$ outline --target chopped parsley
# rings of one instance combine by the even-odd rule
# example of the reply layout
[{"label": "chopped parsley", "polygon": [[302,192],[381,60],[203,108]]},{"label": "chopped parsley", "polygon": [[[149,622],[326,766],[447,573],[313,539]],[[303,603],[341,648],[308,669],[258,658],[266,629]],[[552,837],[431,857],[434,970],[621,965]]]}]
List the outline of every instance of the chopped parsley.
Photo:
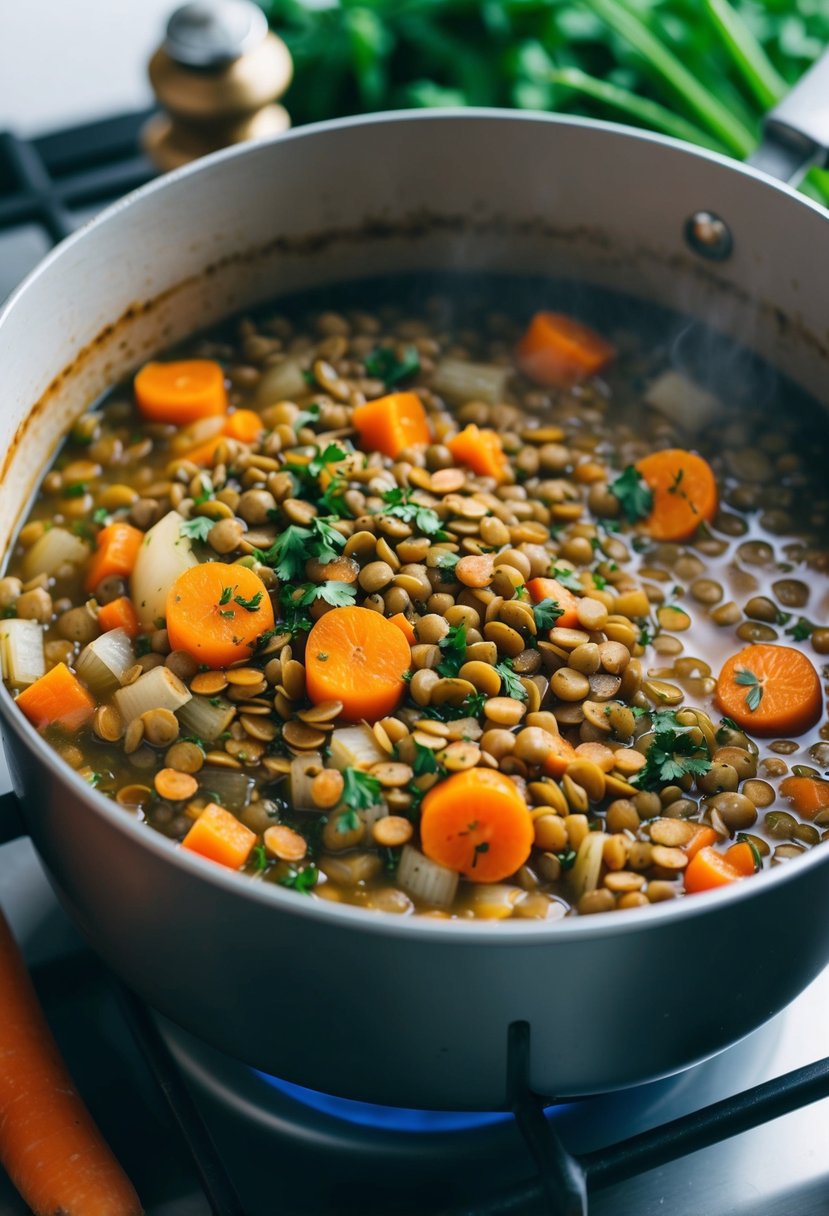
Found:
[{"label": "chopped parsley", "polygon": [[[343,770],[344,788],[341,802],[349,808],[349,813],[353,814],[358,809],[368,809],[375,806],[380,802],[381,786],[379,780],[367,772],[352,767],[348,767]],[[341,828],[338,823],[338,831],[353,830],[349,828]],[[356,827],[356,815],[354,815],[355,821],[352,827]]]},{"label": "chopped parsley", "polygon": [[308,606],[318,598],[335,607],[352,605],[356,597],[356,586],[337,580],[327,580],[319,584],[303,584],[301,588],[302,592],[298,602],[302,606]]},{"label": "chopped parsley", "polygon": [[450,627],[445,637],[440,640],[439,645],[443,655],[442,660],[437,669],[440,676],[447,677],[456,677],[465,660],[467,624],[463,622],[458,625]]},{"label": "chopped parsley", "polygon": [[734,680],[736,684],[747,687],[748,691],[745,697],[745,702],[750,712],[755,712],[761,703],[763,696],[763,687],[756,674],[745,668],[741,668],[735,672]]},{"label": "chopped parsley", "polygon": [[260,843],[254,846],[251,856],[251,863],[255,871],[259,872],[264,870],[267,866],[267,856],[264,844]]},{"label": "chopped parsley", "polygon": [[337,814],[335,827],[338,833],[343,834],[356,830],[359,826],[359,817],[354,809],[349,808]]},{"label": "chopped parsley", "polygon": [[441,705],[418,706],[418,711],[421,717],[445,722],[454,721],[469,717],[478,718],[482,713],[487,698],[485,693],[473,693],[459,706],[453,706],[448,703]]},{"label": "chopped parsley", "polygon": [[214,497],[214,489],[212,480],[208,473],[202,473],[201,478],[202,492],[194,498],[194,506],[200,506]]},{"label": "chopped parsley", "polygon": [[439,540],[447,540],[448,534],[442,530],[440,518],[433,509],[409,501],[409,490],[398,487],[383,494],[384,505],[381,514],[400,519],[404,522],[411,523],[424,535]]},{"label": "chopped parsley", "polygon": [[501,678],[503,691],[506,696],[520,700],[526,700],[528,695],[519,677],[514,674],[511,659],[505,659],[495,665],[495,670]]},{"label": "chopped parsley", "polygon": [[582,583],[574,571],[566,568],[561,568],[554,565],[551,570],[551,576],[565,588],[574,592],[583,592],[584,588]]},{"label": "chopped parsley", "polygon": [[364,361],[364,366],[368,375],[384,381],[387,388],[418,372],[420,368],[420,361],[418,352],[415,346],[407,345],[399,357],[391,347],[378,347],[367,355]]},{"label": "chopped parsley", "polygon": [[92,521],[98,525],[106,525],[110,517],[106,508],[101,507],[96,508],[92,514]]},{"label": "chopped parsley", "polygon": [[179,527],[180,535],[203,542],[207,540],[208,534],[213,526],[215,521],[203,516],[197,516],[187,520],[183,520]]},{"label": "chopped parsley", "polygon": [[280,885],[291,888],[303,894],[309,894],[317,883],[319,872],[315,865],[311,864],[301,869],[290,866],[286,875],[280,877],[278,881]]},{"label": "chopped parsley", "polygon": [[[348,452],[335,443],[329,443],[322,451],[317,447],[315,457],[305,466],[299,466],[306,468],[308,473],[311,477],[316,478],[326,469],[329,464],[338,463],[346,459]],[[288,467],[295,471],[293,465]]]},{"label": "chopped parsley", "polygon": [[246,599],[238,594],[233,597],[235,603],[249,612],[253,612],[257,610],[263,598],[263,592],[259,591],[254,594],[250,599]]},{"label": "chopped parsley", "polygon": [[763,863],[761,854],[757,846],[752,838],[746,834],[737,832],[735,840],[739,843],[744,843],[748,845],[750,849],[754,863],[755,873],[763,868]]},{"label": "chopped parsley", "polygon": [[541,631],[548,630],[554,627],[556,622],[563,612],[556,600],[548,597],[543,599],[533,606],[533,615],[537,629]]},{"label": "chopped parsley", "polygon": [[438,764],[434,750],[415,741],[415,754],[412,766],[415,776],[438,772]]},{"label": "chopped parsley", "polygon": [[230,602],[233,595],[234,588],[231,586],[223,586],[218,603],[220,606],[224,606]]},{"label": "chopped parsley", "polygon": [[815,626],[803,617],[801,616],[795,624],[786,630],[787,635],[796,641],[803,641],[810,637],[814,630]]},{"label": "chopped parsley", "polygon": [[674,710],[661,710],[651,713],[653,734],[646,756],[646,763],[631,780],[631,784],[645,790],[654,790],[677,781],[688,775],[698,776],[706,773],[712,768],[708,748],[704,741],[698,743],[691,735],[692,728],[681,726]]},{"label": "chopped parsley", "polygon": [[300,410],[292,423],[295,433],[305,426],[318,421],[320,416],[320,408],[318,404],[314,403],[309,406],[306,410]]},{"label": "chopped parsley", "polygon": [[722,717],[720,720],[720,725],[716,732],[715,736],[716,742],[722,745],[726,743],[730,732],[734,731],[736,732],[740,731],[740,727],[729,717]]},{"label": "chopped parsley", "polygon": [[285,582],[292,582],[304,573],[305,564],[310,556],[324,563],[334,560],[345,544],[345,538],[330,522],[331,517],[316,517],[308,528],[291,524],[276,538],[268,550],[254,549],[254,555],[258,561],[274,569],[279,579]]},{"label": "chopped parsley", "polygon": [[653,507],[653,494],[633,465],[629,465],[620,476],[609,485],[610,492],[618,499],[622,512],[629,523],[635,523],[651,514]]},{"label": "chopped parsley", "polygon": [[562,870],[566,871],[572,868],[576,860],[577,855],[575,850],[570,849],[555,854],[560,864]]},{"label": "chopped parsley", "polygon": [[66,498],[79,498],[84,496],[87,491],[87,483],[83,482],[79,482],[68,486],[63,491],[63,496]]},{"label": "chopped parsley", "polygon": [[457,564],[460,559],[459,554],[447,550],[436,553],[435,567],[441,572],[441,581],[447,583],[454,582],[454,570]]}]

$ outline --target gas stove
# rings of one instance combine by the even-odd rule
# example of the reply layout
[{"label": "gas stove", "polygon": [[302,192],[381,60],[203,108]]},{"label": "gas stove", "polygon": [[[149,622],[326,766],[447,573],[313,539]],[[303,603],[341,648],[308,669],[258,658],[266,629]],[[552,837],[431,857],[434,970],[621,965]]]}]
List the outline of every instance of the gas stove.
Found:
[{"label": "gas stove", "polygon": [[[816,1216],[829,1214],[829,1065],[826,1055],[825,1011],[829,1006],[828,969],[786,1011],[727,1052],[679,1076],[618,1093],[552,1107],[517,1086],[514,1111],[481,1113],[396,1110],[334,1098],[265,1076],[194,1039],[137,1001],[84,945],[60,909],[30,842],[23,838],[0,845],[0,902],[24,951],[49,1018],[79,1088],[146,1205],[148,1216],[547,1216]],[[0,133],[0,301],[51,246],[105,204],[152,177],[152,168],[137,149],[137,135],[147,116],[140,112],[26,142]],[[0,1216],[23,1216],[27,1209],[0,1174]],[[0,762],[0,790],[11,785],[4,761]]]}]

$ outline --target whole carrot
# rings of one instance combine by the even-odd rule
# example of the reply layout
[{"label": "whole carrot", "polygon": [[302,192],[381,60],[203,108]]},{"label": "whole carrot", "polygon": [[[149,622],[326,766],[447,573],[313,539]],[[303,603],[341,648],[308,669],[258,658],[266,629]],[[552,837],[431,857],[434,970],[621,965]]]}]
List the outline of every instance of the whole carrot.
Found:
[{"label": "whole carrot", "polygon": [[41,1009],[22,958],[4,916],[0,912],[0,1161],[20,1194],[36,1216],[139,1216],[143,1209],[134,1188],[115,1159],[75,1089]]}]

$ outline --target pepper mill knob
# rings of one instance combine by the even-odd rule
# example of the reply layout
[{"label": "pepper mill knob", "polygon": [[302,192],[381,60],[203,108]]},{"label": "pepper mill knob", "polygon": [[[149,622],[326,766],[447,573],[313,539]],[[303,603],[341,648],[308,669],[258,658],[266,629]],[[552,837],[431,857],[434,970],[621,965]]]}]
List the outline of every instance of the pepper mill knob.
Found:
[{"label": "pepper mill knob", "polygon": [[285,44],[270,31],[263,11],[250,0],[196,0],[176,10],[169,19],[164,43],[154,52],[149,65],[150,82],[165,113],[154,115],[144,126],[140,137],[144,150],[160,170],[167,171],[227,145],[281,133],[291,124],[285,107],[274,103],[289,86],[294,68]]}]

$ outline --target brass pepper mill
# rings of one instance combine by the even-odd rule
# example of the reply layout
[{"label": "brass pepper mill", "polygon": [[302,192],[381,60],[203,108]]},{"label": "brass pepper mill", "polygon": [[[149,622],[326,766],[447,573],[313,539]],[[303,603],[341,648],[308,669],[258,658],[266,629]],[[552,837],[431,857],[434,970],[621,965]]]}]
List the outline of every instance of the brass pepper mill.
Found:
[{"label": "brass pepper mill", "polygon": [[154,115],[145,125],[140,136],[144,150],[161,171],[167,171],[222,147],[279,133],[291,124],[286,108],[274,103],[289,86],[294,66],[285,44],[270,31],[263,11],[250,0],[196,0],[174,11],[168,22],[165,41],[152,56],[149,66],[150,82],[165,113]]}]

